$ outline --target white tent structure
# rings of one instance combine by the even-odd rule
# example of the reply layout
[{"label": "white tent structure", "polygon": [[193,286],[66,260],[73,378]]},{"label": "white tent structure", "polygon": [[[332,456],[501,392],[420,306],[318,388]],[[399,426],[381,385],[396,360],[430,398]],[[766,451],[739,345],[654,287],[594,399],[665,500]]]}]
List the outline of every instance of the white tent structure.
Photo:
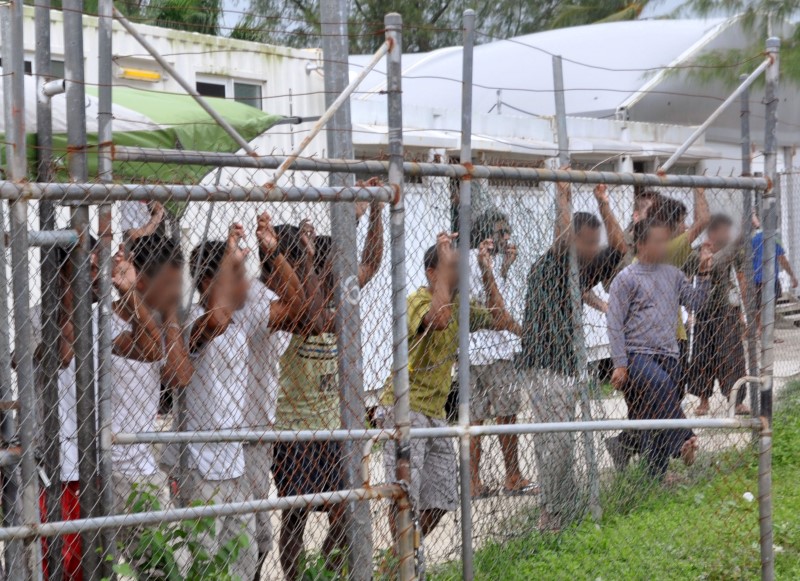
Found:
[{"label": "white tent structure", "polygon": [[[552,55],[561,55],[563,59],[566,109],[568,116],[601,119],[617,119],[667,125],[689,126],[701,124],[733,88],[721,82],[702,82],[697,79],[695,63],[698,57],[711,51],[746,48],[753,41],[742,31],[737,18],[671,20],[659,19],[607,23],[554,30],[478,45],[474,54],[474,114],[533,119],[554,115]],[[457,129],[460,112],[461,52],[457,46],[419,55],[408,55],[404,61],[404,105],[409,108],[406,116],[413,121],[413,107],[425,107],[444,111],[441,128]],[[706,143],[739,144],[739,109],[735,106],[713,125],[706,138]],[[784,106],[780,110],[779,141],[781,145],[796,145],[800,139],[800,109]],[[363,90],[353,105],[384,100],[385,71],[379,68],[367,77]],[[757,143],[763,133],[763,116],[758,109],[764,95],[756,87],[752,92],[752,135]],[[363,66],[364,56],[351,58],[351,71],[355,74]],[[781,104],[790,104],[795,90],[782,91]],[[760,54],[753,54],[752,69],[760,62]],[[701,157],[713,159],[712,151],[705,151]]]}]

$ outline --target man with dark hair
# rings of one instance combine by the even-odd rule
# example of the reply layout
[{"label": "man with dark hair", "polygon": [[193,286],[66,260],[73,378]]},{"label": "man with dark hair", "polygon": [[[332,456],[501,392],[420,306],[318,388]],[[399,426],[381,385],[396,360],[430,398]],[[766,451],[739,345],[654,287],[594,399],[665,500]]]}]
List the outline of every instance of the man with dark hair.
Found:
[{"label": "man with dark hair", "polygon": [[625,231],[625,240],[627,247],[627,252],[625,258],[619,268],[624,268],[633,262],[635,255],[635,245],[633,239],[633,231],[635,224],[647,218],[652,208],[660,203],[661,196],[657,191],[650,189],[639,192],[634,192],[632,219]]},{"label": "man with dark hair", "polygon": [[[458,253],[451,247],[454,234],[440,233],[435,244],[424,253],[424,266],[428,284],[408,296],[409,378],[411,427],[441,427],[446,425],[445,404],[450,389],[452,368],[457,354],[458,342]],[[446,439],[412,440],[410,453],[411,473],[409,488],[412,503],[420,512],[420,526],[423,535],[428,535],[447,512],[457,507],[456,462],[452,442]],[[520,328],[506,310],[493,274],[493,242],[489,239],[480,244],[477,262],[482,273],[486,298],[484,307],[470,301],[470,330],[491,329],[519,334]],[[390,441],[384,449],[384,465],[388,476],[395,473],[395,446]],[[390,379],[383,393],[382,404],[389,407],[395,402]],[[392,412],[387,411],[384,426],[388,429],[395,427]],[[390,521],[394,529],[395,523],[393,512]]]},{"label": "man with dark hair", "polygon": [[[471,374],[470,420],[473,425],[479,425],[492,417],[497,418],[498,424],[511,424],[516,422],[516,417],[522,406],[522,392],[514,360],[520,349],[518,336],[508,331],[478,330],[470,334],[470,358]],[[492,240],[493,275],[499,292],[507,304],[509,289],[507,284],[509,271],[517,256],[516,246],[511,241],[511,228],[505,214],[496,210],[487,210],[475,220],[470,242],[470,299],[485,307],[487,299],[482,270],[478,262],[481,243],[486,240]],[[522,493],[530,490],[532,484],[522,476],[518,456],[518,437],[514,435],[504,435],[499,437],[506,470],[504,489],[506,493]],[[482,483],[480,475],[481,439],[477,437],[471,439],[471,466],[472,478],[471,491],[474,498],[479,498],[490,492]]]},{"label": "man with dark hair", "polygon": [[[55,350],[58,358],[59,369],[56,378],[58,394],[58,409],[40,409],[38,413],[43,420],[50,413],[58,414],[60,430],[58,436],[60,459],[60,474],[47,474],[48,478],[61,483],[60,503],[62,520],[80,519],[78,468],[79,449],[77,440],[76,383],[73,345],[75,337],[75,329],[72,320],[74,299],[71,284],[73,273],[69,253],[65,248],[58,247],[54,250],[57,272],[55,280],[45,282],[58,287],[59,304],[55,313],[43,313],[42,303],[33,306],[30,311],[32,340],[34,348],[34,367],[37,389],[41,391],[44,387],[42,363],[46,350]],[[64,581],[82,581],[81,559],[82,553],[80,534],[65,534],[63,538],[62,557],[62,573]],[[43,325],[45,316],[57,317],[60,334],[57,345],[44,345],[43,340]],[[97,242],[93,237],[90,241],[93,287],[96,291],[97,275]],[[47,489],[42,488],[40,495],[40,507],[43,522],[46,522]],[[42,538],[44,578],[48,579],[47,560],[48,542]],[[97,312],[93,310],[92,321],[95,337],[97,332]],[[37,397],[40,407],[44,397]],[[37,446],[42,447],[45,441],[39,441]],[[93,302],[97,299],[93,289]]]},{"label": "man with dark hair", "polygon": [[[114,260],[113,283],[120,297],[113,303],[110,325],[113,348],[110,362],[111,420],[113,433],[137,433],[154,431],[161,385],[171,389],[182,389],[190,382],[193,371],[183,339],[177,314],[182,298],[183,259],[179,247],[172,241],[158,235],[148,235],[131,240],[129,251],[121,247]],[[130,498],[137,490],[147,492],[146,487],[153,487],[159,494],[167,495],[167,477],[159,468],[149,444],[112,447],[112,479],[115,501],[115,512],[120,514],[130,510]],[[136,567],[136,558],[132,553],[142,528],[125,528],[119,533],[118,540],[126,549],[126,556]]]},{"label": "man with dark hair", "polygon": [[[744,356],[742,316],[742,290],[746,293],[741,238],[734,239],[732,235],[733,221],[728,215],[716,214],[711,217],[707,231],[707,242],[712,253],[709,296],[703,307],[696,312],[693,354],[689,366],[689,392],[701,399],[695,412],[699,417],[709,413],[710,398],[713,393],[715,381],[719,381],[721,392],[727,399],[735,382],[747,374]],[[684,272],[691,278],[699,276],[701,250],[697,249],[692,253],[684,266]],[[749,415],[749,408],[743,403],[747,391],[741,388],[737,395],[736,414]]]},{"label": "man with dark hair", "polygon": [[[670,237],[666,252],[666,262],[679,269],[683,268],[692,252],[692,244],[706,228],[710,219],[709,205],[703,188],[696,188],[694,200],[694,219],[691,226],[686,225],[688,211],[685,204],[678,200],[664,196],[659,196],[648,210],[647,216],[650,222],[660,224],[669,229]],[[639,435],[635,432],[626,430],[618,436],[607,438],[604,443],[615,465],[619,469],[627,465],[628,458],[637,451]],[[686,373],[688,350],[688,337],[681,308],[678,307],[676,333],[679,349],[679,375],[676,381],[683,396],[687,383]]]},{"label": "man with dark hair", "polygon": [[[652,218],[635,224],[634,235],[637,251],[637,262],[626,268],[616,277],[611,286],[608,316],[610,347],[614,370],[611,383],[624,394],[630,419],[682,419],[681,394],[677,381],[681,374],[674,313],[681,304],[696,309],[701,306],[707,293],[711,255],[706,247],[701,252],[698,263],[699,280],[696,290],[678,268],[668,264],[671,226]],[[681,456],[688,465],[694,461],[698,441],[689,429],[643,431],[637,441],[637,450],[646,460],[649,473],[659,481],[665,476],[670,458]]]},{"label": "man with dark hair", "polygon": [[[282,430],[324,430],[341,428],[337,339],[335,332],[334,290],[345,281],[336,281],[333,266],[333,243],[330,236],[317,236],[311,221],[303,221],[297,231],[291,230],[292,238],[284,242],[294,248],[302,248],[302,259],[296,257],[295,267],[303,283],[309,311],[304,327],[295,331],[280,361],[280,382],[275,427]],[[310,494],[339,490],[344,486],[342,458],[338,442],[278,442],[274,448],[273,472],[279,496]],[[310,513],[310,508],[293,508],[282,512],[279,545],[281,566],[287,579],[300,578],[305,529]],[[374,200],[369,205],[368,230],[358,269],[357,287],[363,288],[373,279],[381,265],[384,244],[383,225],[383,204]],[[344,504],[322,507],[328,514],[329,528],[321,551],[331,569],[340,570],[347,553]],[[373,178],[366,185],[379,185],[380,181]]]},{"label": "man with dark hair", "polygon": [[[247,411],[258,402],[251,400],[252,390],[249,373],[259,361],[253,359],[252,342],[267,338],[270,330],[281,326],[287,319],[293,321],[298,315],[294,309],[303,304],[302,289],[292,268],[281,253],[269,215],[265,213],[258,216],[256,234],[262,260],[262,273],[267,273],[278,297],[275,301],[262,281],[255,281],[252,287],[245,270],[246,250],[239,247],[245,233],[241,224],[232,224],[227,241],[209,241],[193,249],[190,266],[201,298],[191,311],[190,351],[195,365],[195,373],[187,389],[187,430],[213,430],[237,428],[248,423]],[[189,445],[192,468],[187,484],[189,498],[206,502],[237,502],[252,499],[252,490],[246,474],[246,456],[241,443]],[[269,531],[259,530],[254,515],[238,515],[217,519],[217,534],[206,539],[212,553],[244,533],[249,538],[230,571],[244,581],[256,578],[260,563],[258,551],[267,549]],[[261,369],[267,372],[273,368],[269,362]],[[254,421],[261,421],[264,416],[258,413]],[[265,414],[268,419],[270,412],[267,408]]]},{"label": "man with dark hair", "polygon": [[[559,183],[557,187],[554,241],[549,250],[532,264],[528,277],[520,361],[530,391],[533,410],[537,422],[566,422],[574,420],[578,393],[577,377],[580,371],[574,346],[575,336],[583,330],[576,328],[570,289],[570,253],[574,250],[578,265],[581,295],[612,276],[627,251],[622,230],[611,209],[605,186],[597,185],[594,192],[607,234],[609,247],[601,248],[601,223],[594,214],[580,213],[570,216],[571,198],[571,184]],[[544,499],[540,521],[541,530],[557,531],[579,516],[579,493],[574,471],[574,443],[571,433],[534,435],[535,452]]]}]

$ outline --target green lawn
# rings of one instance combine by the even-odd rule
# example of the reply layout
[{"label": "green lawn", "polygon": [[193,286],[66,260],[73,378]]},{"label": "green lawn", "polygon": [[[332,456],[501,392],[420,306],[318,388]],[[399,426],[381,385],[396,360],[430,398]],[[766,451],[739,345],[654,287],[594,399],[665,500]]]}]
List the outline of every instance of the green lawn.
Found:
[{"label": "green lawn", "polygon": [[[704,458],[705,466],[689,471],[687,484],[668,490],[657,488],[643,491],[641,475],[629,473],[606,485],[603,492],[605,515],[598,525],[589,519],[556,537],[530,533],[503,544],[492,544],[477,552],[475,558],[476,578],[517,580],[562,579],[616,580],[623,579],[701,579],[705,580],[756,579],[760,576],[758,505],[743,498],[745,491],[756,495],[757,469],[755,450],[748,449]],[[782,579],[800,579],[800,382],[784,390],[775,415],[773,446],[774,522],[777,578]],[[433,578],[443,580],[460,579],[459,563],[435,571]],[[535,514],[508,523],[509,531],[533,529]]]}]

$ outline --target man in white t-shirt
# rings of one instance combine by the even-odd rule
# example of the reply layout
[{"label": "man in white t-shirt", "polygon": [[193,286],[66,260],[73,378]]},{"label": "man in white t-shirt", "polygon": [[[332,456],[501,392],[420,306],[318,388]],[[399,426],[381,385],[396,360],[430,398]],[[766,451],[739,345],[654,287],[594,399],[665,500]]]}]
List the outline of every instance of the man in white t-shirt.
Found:
[{"label": "man in white t-shirt", "polygon": [[[122,249],[115,257],[112,280],[120,298],[114,302],[110,319],[110,326],[113,345],[110,364],[111,410],[112,429],[114,433],[154,432],[160,392],[162,384],[172,389],[184,388],[191,378],[193,370],[183,340],[177,314],[182,294],[183,258],[179,247],[171,240],[159,235],[149,235],[132,240],[128,257]],[[138,491],[158,496],[167,496],[167,477],[158,467],[151,446],[147,444],[117,445],[112,450],[112,481],[115,491],[116,513],[131,510],[131,492]],[[128,551],[136,550],[137,529],[123,529],[117,538]]]},{"label": "man in white t-shirt", "polygon": [[[514,424],[522,406],[522,392],[514,360],[520,349],[520,338],[509,331],[480,330],[470,333],[470,361],[471,373],[470,421],[475,426],[495,417],[498,424]],[[472,229],[470,259],[470,299],[482,305],[486,304],[486,295],[482,272],[478,264],[478,247],[484,240],[491,239],[493,243],[493,269],[498,289],[506,304],[510,303],[508,279],[509,270],[516,258],[517,252],[516,246],[511,243],[511,230],[507,217],[497,210],[488,210],[476,219]],[[518,494],[534,491],[531,482],[522,476],[518,456],[518,439],[516,435],[501,435],[499,438],[506,470],[504,492],[508,494]],[[471,443],[471,488],[473,497],[479,498],[490,492],[480,479],[481,438],[472,438]]]},{"label": "man in white t-shirt", "polygon": [[[60,484],[60,490],[52,486],[41,490],[40,502],[43,522],[47,522],[48,495],[56,492],[60,497],[60,520],[72,520],[80,518],[78,458],[75,361],[73,352],[74,330],[72,316],[73,297],[70,287],[72,272],[68,253],[62,249],[56,249],[55,253],[58,273],[57,280],[52,283],[58,285],[60,299],[56,316],[60,333],[56,346],[43,343],[43,309],[40,303],[31,308],[31,326],[37,389],[43,394],[37,400],[41,407],[39,415],[43,421],[53,410],[44,408],[44,379],[42,366],[47,350],[54,350],[59,367],[56,377],[58,404],[55,411],[59,421],[59,431],[58,435],[60,474],[47,474],[49,479]],[[65,581],[77,581],[81,575],[81,539],[79,534],[63,534],[62,563],[62,574]],[[42,448],[52,441],[45,438],[42,431],[37,438],[41,456],[45,456],[48,450]],[[47,542],[42,540],[45,572],[47,565]],[[97,277],[95,254],[92,254],[93,280]],[[94,337],[97,335],[96,310],[93,314]],[[92,240],[91,247],[96,248],[96,241]]]},{"label": "man in white t-shirt", "polygon": [[[274,394],[270,402],[270,383],[274,382],[275,364],[268,359],[253,358],[257,349],[270,348],[272,329],[293,323],[305,302],[299,281],[278,248],[278,242],[267,213],[259,216],[256,233],[264,272],[277,293],[258,280],[251,289],[244,263],[248,252],[238,247],[245,233],[241,225],[233,224],[226,241],[209,241],[193,250],[189,264],[200,295],[200,302],[194,305],[191,314],[190,350],[195,367],[195,373],[189,385],[186,400],[188,430],[210,430],[229,429],[264,423],[274,416]],[[252,485],[246,474],[246,458],[243,445],[238,443],[190,444],[189,449],[192,469],[188,481],[190,499],[209,502],[231,502],[244,501],[267,492],[264,481],[259,479]],[[258,527],[253,514],[219,518],[216,539],[208,539],[211,552],[245,532],[250,541],[241,550],[230,571],[245,581],[255,578],[259,567],[259,553],[269,549],[270,531],[262,520]],[[271,450],[258,446],[247,452],[251,467],[269,464]],[[251,371],[258,374],[253,384],[249,380]]]}]

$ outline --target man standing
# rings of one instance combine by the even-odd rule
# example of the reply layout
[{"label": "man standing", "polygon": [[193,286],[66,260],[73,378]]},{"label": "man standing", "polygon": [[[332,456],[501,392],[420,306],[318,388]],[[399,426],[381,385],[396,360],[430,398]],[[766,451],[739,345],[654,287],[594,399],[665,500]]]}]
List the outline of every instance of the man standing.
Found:
[{"label": "man standing", "polygon": [[[692,379],[688,385],[689,392],[702,400],[694,412],[698,417],[709,414],[710,398],[713,393],[715,381],[719,381],[721,392],[727,399],[735,382],[747,374],[744,356],[742,316],[742,289],[746,292],[742,264],[741,239],[734,240],[732,235],[733,223],[731,218],[723,214],[716,214],[711,217],[707,232],[707,242],[713,255],[711,263],[709,296],[705,304],[695,314],[695,337],[692,356],[689,365],[689,375]],[[702,250],[698,249],[692,253],[684,266],[684,271],[690,279],[700,275],[700,261]],[[740,389],[737,395],[736,414],[749,415],[749,408],[743,404],[747,390]]]},{"label": "man standing", "polygon": [[[557,186],[554,242],[550,249],[532,264],[528,277],[520,363],[526,375],[526,382],[530,390],[533,410],[537,422],[574,422],[578,395],[577,377],[579,373],[574,340],[580,329],[576,329],[570,290],[570,250],[574,248],[579,267],[581,295],[602,281],[609,280],[624,257],[627,248],[622,230],[611,209],[605,186],[599,185],[593,190],[606,231],[609,247],[601,248],[601,222],[594,214],[577,213],[571,218],[571,184],[561,183]],[[574,471],[574,440],[570,433],[536,435],[534,440],[538,471],[544,499],[540,522],[542,530],[557,531],[578,516],[578,489]]]},{"label": "man standing", "polygon": [[[704,247],[699,258],[699,281],[696,289],[677,268],[669,264],[670,226],[659,222],[646,220],[637,224],[634,230],[638,261],[621,272],[611,285],[608,318],[610,346],[614,369],[612,384],[624,393],[630,419],[682,419],[681,394],[677,381],[681,374],[674,313],[681,304],[695,310],[701,307],[707,293],[711,253]],[[659,481],[665,476],[670,458],[681,456],[686,464],[692,464],[696,453],[697,439],[689,429],[643,431],[637,441],[639,451],[646,459],[649,473]]]},{"label": "man standing", "polygon": [[[495,416],[498,424],[514,424],[521,407],[522,397],[514,360],[520,349],[519,337],[508,331],[479,330],[470,334],[471,393],[470,404],[470,420],[473,425],[478,425]],[[470,299],[483,306],[487,304],[482,271],[479,264],[480,245],[485,239],[493,240],[493,275],[500,293],[505,302],[508,298],[508,271],[518,256],[516,246],[510,242],[511,229],[505,214],[495,210],[489,210],[476,219],[470,242]],[[529,492],[532,487],[530,482],[521,475],[518,456],[518,437],[514,435],[503,435],[499,438],[506,470],[504,492],[512,494]],[[480,479],[481,439],[476,437],[471,439],[471,489],[473,498],[480,498],[489,492]]]},{"label": "man standing", "polygon": [[[408,296],[410,419],[412,428],[442,427],[446,425],[445,404],[451,386],[451,375],[458,348],[458,253],[450,245],[454,235],[440,233],[436,244],[425,251],[424,262],[427,285]],[[456,460],[452,442],[446,438],[411,440],[411,480],[408,493],[420,513],[420,524],[423,537],[435,528],[445,514],[457,507]],[[483,277],[486,306],[470,303],[470,330],[487,329],[519,333],[520,329],[507,312],[494,279],[492,259],[492,240],[481,242],[478,260]],[[389,441],[384,450],[384,465],[388,476],[395,473],[395,444]],[[395,401],[390,381],[382,397],[382,405],[391,406]],[[384,428],[394,428],[394,419],[390,410],[385,417]]]},{"label": "man standing", "polygon": [[[249,379],[251,338],[269,329],[272,301],[252,291],[245,267],[247,251],[238,246],[245,233],[240,224],[233,224],[226,241],[208,241],[193,250],[190,265],[191,275],[197,282],[200,299],[191,310],[190,351],[196,370],[187,389],[187,430],[221,430],[238,428],[247,423],[246,407],[251,405]],[[189,498],[208,503],[242,502],[252,498],[243,445],[239,442],[189,445],[191,469],[187,485]],[[210,554],[216,554],[230,541],[247,538],[241,543],[237,561],[230,566],[231,573],[243,581],[254,579],[258,568],[257,523],[253,514],[227,516],[216,519],[216,534],[203,540]],[[268,215],[264,213],[258,217],[256,234],[262,259],[261,271],[295,275],[278,248],[278,241]],[[284,282],[277,287],[284,292],[293,286]]]},{"label": "man standing", "polygon": [[[763,274],[764,236],[760,221],[754,213],[752,220],[754,228],[757,230],[752,239],[753,255],[753,265],[757,312],[757,328],[760,329],[760,315],[762,307],[762,300],[764,283]],[[776,300],[781,296],[782,292],[779,276],[780,270],[783,269],[790,278],[792,289],[798,288],[798,280],[786,255],[785,250],[779,242],[776,242],[775,257],[776,255],[775,280],[775,294]]]},{"label": "man standing", "polygon": [[[316,236],[312,223],[305,221],[293,233],[297,238],[287,244],[301,250],[294,266],[301,275],[310,311],[305,328],[296,330],[280,360],[280,389],[277,403],[276,428],[283,430],[324,430],[341,428],[341,418],[338,376],[338,353],[335,323],[334,292],[339,281],[334,277],[332,239],[328,236]],[[340,444],[333,441],[278,442],[274,447],[273,473],[279,496],[313,494],[339,490],[345,487]],[[302,577],[302,557],[304,549],[304,533],[311,509],[303,506],[282,511],[279,542],[280,562],[287,579],[294,580]],[[380,267],[383,255],[383,204],[373,200],[369,206],[369,227],[358,270],[358,286],[362,289],[372,280]],[[319,508],[328,512],[329,529],[321,548],[330,570],[340,570],[347,555],[345,505],[339,503]],[[379,181],[373,178],[366,185],[380,185]]]}]

